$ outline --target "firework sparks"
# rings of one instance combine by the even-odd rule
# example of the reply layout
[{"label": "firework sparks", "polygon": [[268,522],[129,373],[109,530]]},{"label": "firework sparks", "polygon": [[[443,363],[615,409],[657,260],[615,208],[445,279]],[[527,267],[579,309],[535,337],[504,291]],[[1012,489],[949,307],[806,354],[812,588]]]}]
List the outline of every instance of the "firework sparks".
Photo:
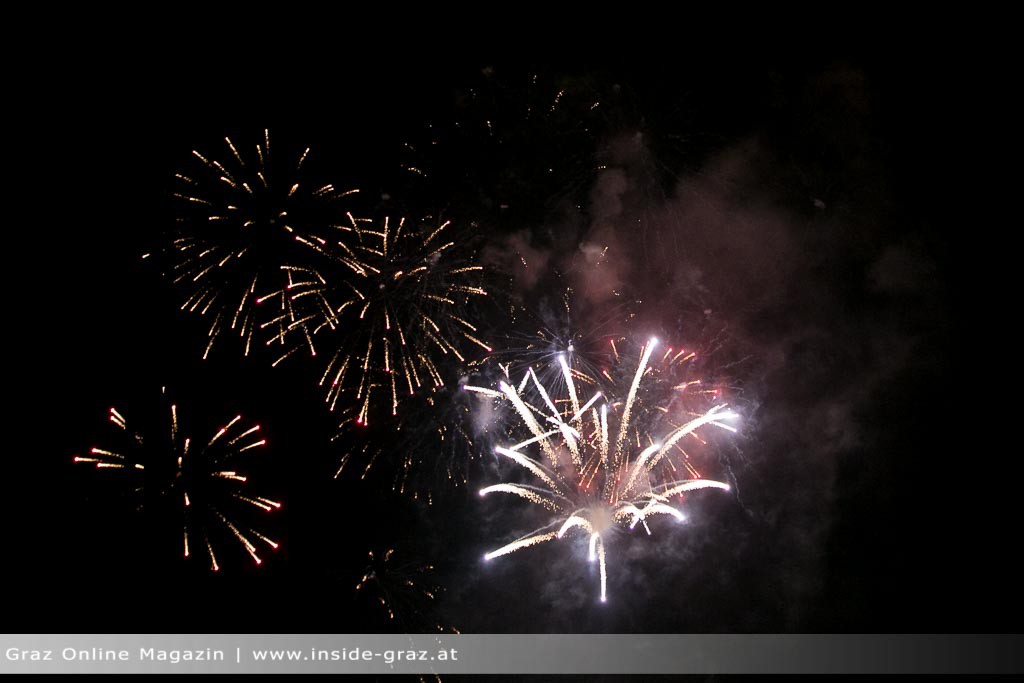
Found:
[{"label": "firework sparks", "polygon": [[450,119],[433,120],[420,133],[412,135],[403,145],[401,165],[407,186],[426,186],[426,190],[451,199],[465,219],[514,230],[548,219],[558,199],[570,204],[582,203],[600,166],[598,144],[609,125],[607,107],[610,99],[618,99],[619,87],[595,78],[564,78],[535,72],[525,79],[491,70],[463,93]]},{"label": "firework sparks", "polygon": [[471,465],[491,438],[487,425],[476,425],[474,408],[478,398],[461,390],[461,380],[453,386],[431,387],[413,397],[409,397],[396,417],[367,426],[355,423],[359,407],[350,407],[334,439],[341,447],[343,453],[334,477],[338,478],[350,471],[361,480],[366,480],[375,470],[389,484],[394,492],[431,505],[438,494],[467,484]]},{"label": "firework sparks", "polygon": [[247,427],[238,415],[221,427],[207,442],[191,440],[180,431],[177,405],[171,404],[166,421],[155,434],[130,429],[127,419],[115,408],[110,408],[109,419],[121,435],[121,446],[108,448],[93,447],[87,454],[73,457],[75,463],[91,464],[98,469],[122,472],[133,493],[140,496],[139,508],[151,502],[160,504],[180,521],[182,550],[185,558],[206,555],[212,571],[220,571],[220,565],[214,548],[217,541],[230,538],[241,545],[255,564],[262,564],[259,547],[263,545],[275,551],[280,545],[248,523],[254,514],[271,513],[281,508],[280,502],[247,491],[246,484],[249,478],[232,464],[249,452],[266,444],[258,425]]},{"label": "firework sparks", "polygon": [[[565,384],[565,396],[553,397],[531,369],[518,385],[510,381],[499,382],[499,390],[470,386],[464,388],[511,404],[530,436],[513,446],[496,448],[497,453],[528,472],[539,484],[500,483],[479,490],[482,497],[496,492],[516,496],[548,511],[552,520],[542,528],[484,555],[488,560],[581,531],[588,537],[588,558],[599,565],[601,602],[607,598],[606,548],[608,537],[617,528],[633,529],[640,525],[650,534],[649,519],[662,514],[681,521],[686,518],[676,504],[688,492],[711,488],[730,490],[726,483],[700,477],[680,479],[675,463],[680,441],[688,437],[698,438],[698,430],[708,426],[735,432],[728,422],[739,417],[724,404],[717,404],[698,414],[692,414],[656,440],[644,429],[651,424],[648,414],[662,415],[661,407],[637,400],[641,386],[659,346],[654,338],[645,345],[623,400],[609,403],[600,391],[584,401],[578,393],[574,370],[563,355],[558,362]],[[539,457],[530,457],[527,447],[539,451]]]},{"label": "firework sparks", "polygon": [[308,182],[305,175],[310,149],[294,152],[271,145],[270,133],[265,130],[253,153],[226,137],[222,161],[193,150],[196,169],[176,174],[178,189],[173,193],[179,204],[178,230],[170,249],[170,277],[187,292],[181,309],[207,316],[211,320],[204,359],[218,338],[230,332],[242,337],[245,355],[249,353],[256,335],[268,332],[283,345],[287,332],[311,344],[309,330],[299,322],[289,294],[294,287],[318,277],[315,269],[306,265],[304,244],[318,244],[333,225],[335,202],[357,191],[340,191],[330,184]]},{"label": "firework sparks", "polygon": [[[386,405],[389,415],[396,416],[401,400],[424,390],[445,386],[448,365],[468,363],[470,352],[490,352],[490,348],[464,311],[471,300],[487,295],[481,284],[484,268],[459,255],[460,247],[449,222],[433,223],[386,219],[378,223],[351,217],[339,232],[340,239],[309,245],[329,261],[336,277],[310,278],[292,288],[287,297],[295,304],[302,303],[304,313],[291,325],[313,325],[313,336],[329,337],[326,367],[320,383],[327,388],[326,400],[332,412],[337,406],[358,405],[353,418],[357,424],[368,425],[376,405]],[[278,359],[277,363],[299,349],[293,346]]]},{"label": "firework sparks", "polygon": [[506,374],[519,377],[532,368],[545,387],[567,389],[562,384],[564,374],[558,357],[566,356],[576,381],[590,386],[608,367],[616,368],[619,363],[608,364],[611,353],[624,338],[623,331],[634,316],[628,305],[602,306],[598,309],[579,312],[572,287],[564,287],[556,303],[542,296],[523,306],[512,303],[513,317],[520,321],[519,330],[511,326],[495,337],[498,349],[486,359],[507,369]]}]

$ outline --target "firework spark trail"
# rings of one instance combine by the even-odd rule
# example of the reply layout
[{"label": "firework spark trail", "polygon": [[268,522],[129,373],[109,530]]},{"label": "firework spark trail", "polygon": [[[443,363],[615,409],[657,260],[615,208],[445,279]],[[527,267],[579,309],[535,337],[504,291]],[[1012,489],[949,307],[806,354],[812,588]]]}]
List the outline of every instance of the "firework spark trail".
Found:
[{"label": "firework spark trail", "polygon": [[657,339],[651,339],[645,347],[638,365],[637,370],[627,396],[625,407],[622,415],[619,434],[616,440],[615,447],[615,457],[620,457],[622,448],[630,423],[631,414],[637,391],[653,350],[657,344]]},{"label": "firework spark trail", "polygon": [[305,262],[306,250],[300,245],[321,244],[336,221],[334,203],[358,190],[339,191],[331,184],[307,182],[305,166],[310,152],[309,147],[291,157],[277,146],[271,149],[269,132],[265,130],[252,155],[244,154],[229,137],[224,139],[230,154],[222,161],[193,150],[196,170],[175,174],[178,188],[173,194],[179,205],[178,230],[169,247],[169,278],[187,292],[181,309],[210,318],[205,359],[218,338],[231,331],[243,339],[245,355],[250,354],[255,336],[264,331],[280,344],[294,336],[313,350],[310,326],[304,325],[289,293],[294,288],[319,277]]},{"label": "firework spark trail", "polygon": [[[651,339],[644,347],[623,403],[602,403],[599,410],[593,406],[605,395],[598,393],[581,405],[575,383],[575,373],[562,355],[558,361],[566,386],[567,399],[554,399],[551,392],[543,388],[530,368],[540,405],[524,400],[523,391],[529,387],[525,379],[518,389],[509,382],[500,382],[500,393],[486,387],[464,386],[465,390],[510,403],[532,437],[509,447],[499,446],[495,451],[533,475],[542,485],[502,483],[481,488],[479,494],[501,493],[516,496],[544,509],[553,515],[547,526],[485,554],[488,560],[549,541],[561,539],[577,528],[588,536],[588,557],[599,564],[601,602],[607,598],[607,563],[606,550],[608,535],[616,528],[634,529],[640,523],[650,535],[649,519],[662,514],[683,521],[686,516],[672,503],[685,493],[710,488],[730,490],[726,483],[700,478],[678,480],[675,466],[664,468],[679,440],[705,426],[735,431],[726,421],[739,417],[720,403],[672,430],[662,441],[643,433],[646,414],[667,412],[663,405],[645,405],[637,396],[658,341]],[[609,405],[620,408],[615,441],[609,441]],[[546,466],[523,451],[535,443],[548,462]],[[537,416],[555,423],[555,430],[542,429]],[[629,456],[633,446],[640,450],[634,459]]]},{"label": "firework spark trail", "polygon": [[92,464],[98,469],[126,470],[134,474],[130,481],[133,492],[167,503],[181,521],[183,556],[190,559],[194,547],[205,548],[213,571],[220,571],[212,540],[230,537],[238,541],[257,566],[264,562],[257,551],[258,541],[275,550],[280,544],[244,523],[241,507],[269,513],[281,508],[281,502],[244,492],[248,477],[237,471],[231,463],[246,452],[265,445],[267,440],[259,438],[259,424],[243,430],[240,414],[216,431],[206,444],[197,448],[191,438],[181,437],[177,406],[171,404],[168,433],[145,436],[141,432],[129,430],[127,421],[115,407],[110,409],[109,420],[127,437],[123,447],[116,450],[93,447],[87,456],[75,456],[72,462]]}]

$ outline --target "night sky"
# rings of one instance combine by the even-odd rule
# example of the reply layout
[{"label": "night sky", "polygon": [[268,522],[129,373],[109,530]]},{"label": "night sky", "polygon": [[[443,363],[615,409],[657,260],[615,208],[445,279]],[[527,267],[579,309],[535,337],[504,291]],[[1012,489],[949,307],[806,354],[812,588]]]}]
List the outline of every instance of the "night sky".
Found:
[{"label": "night sky", "polygon": [[[339,53],[237,64],[213,47],[133,52],[148,67],[140,78],[129,51],[108,43],[81,51],[32,87],[43,132],[32,141],[33,206],[7,259],[24,275],[12,291],[24,307],[7,329],[30,359],[9,352],[16,402],[29,409],[7,428],[18,448],[8,451],[5,584],[30,598],[6,609],[8,627],[27,632],[368,632],[395,629],[353,592],[369,551],[394,547],[408,559],[434,565],[443,593],[425,618],[469,632],[860,632],[1013,630],[1024,601],[1014,567],[997,549],[1016,536],[1019,514],[1001,491],[1021,470],[1009,452],[979,453],[971,433],[988,425],[962,425],[964,402],[978,401],[959,351],[955,302],[958,250],[944,200],[952,190],[941,115],[951,94],[945,63],[926,51],[846,50],[823,43],[792,51],[668,49],[541,58],[477,51],[395,51],[349,62]],[[557,307],[558,292],[573,287],[581,328],[593,327],[610,305],[635,309],[632,334],[667,332],[716,348],[707,365],[732,385],[744,428],[715,460],[734,477],[734,494],[694,498],[689,525],[657,528],[655,539],[620,535],[612,551],[609,603],[595,602],[596,576],[574,546],[553,543],[483,564],[481,554],[531,527],[529,507],[475,496],[499,471],[489,457],[470,466],[469,487],[434,486],[433,506],[393,494],[386,464],[361,483],[355,470],[332,480],[341,453],[312,368],[298,363],[272,369],[265,354],[244,358],[229,343],[202,361],[206,324],[180,311],[181,296],[141,254],[158,249],[173,223],[172,178],[195,149],[221,149],[222,138],[252,141],[266,128],[285,144],[312,146],[316,162],[338,186],[359,186],[365,212],[431,211],[476,224],[478,253],[507,299],[534,302],[541,318]],[[258,570],[229,547],[220,573],[181,560],[177,536],[151,515],[134,514],[107,479],[70,461],[111,434],[105,411],[113,405],[127,415],[151,411],[166,384],[196,433],[208,433],[239,412],[262,425],[269,445],[250,470],[261,491],[285,502],[266,527],[283,545]],[[598,115],[568,97],[556,116],[524,118],[524,102],[547,102],[560,87],[602,99]],[[431,176],[410,184],[398,171],[410,140]],[[498,305],[478,312],[482,329],[502,329],[509,320]],[[480,136],[480,119],[495,116],[505,143]],[[434,147],[423,142],[456,120],[467,126]],[[600,269],[588,267],[593,244],[614,255]]]}]

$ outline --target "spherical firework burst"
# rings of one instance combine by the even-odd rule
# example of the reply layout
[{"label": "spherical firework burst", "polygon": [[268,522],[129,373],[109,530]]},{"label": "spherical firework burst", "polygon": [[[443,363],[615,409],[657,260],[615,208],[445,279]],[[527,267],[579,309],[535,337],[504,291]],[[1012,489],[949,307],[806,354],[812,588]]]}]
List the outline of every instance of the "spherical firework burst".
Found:
[{"label": "spherical firework burst", "polygon": [[[495,451],[533,476],[536,484],[500,483],[480,489],[481,496],[500,492],[517,496],[546,510],[553,517],[544,527],[484,555],[487,560],[547,541],[561,539],[576,528],[589,536],[589,559],[600,564],[600,601],[605,601],[607,593],[606,542],[613,529],[643,527],[650,533],[648,518],[663,514],[682,520],[686,517],[673,503],[691,491],[709,488],[730,489],[724,482],[698,478],[681,479],[674,462],[680,442],[687,438],[696,438],[698,429],[707,426],[736,431],[727,421],[738,417],[723,404],[713,405],[703,413],[690,416],[656,440],[650,433],[651,413],[663,414],[637,401],[638,392],[658,343],[652,339],[646,344],[623,399],[609,403],[597,389],[586,402],[579,394],[575,374],[565,356],[558,358],[565,385],[565,396],[550,393],[531,368],[520,383],[501,381],[499,390],[470,386],[465,388],[511,404],[529,433],[529,438]],[[541,458],[529,457],[527,448],[540,449]]]},{"label": "spherical firework burst", "polygon": [[[312,353],[325,346],[328,360],[321,379],[331,409],[356,405],[355,422],[367,425],[378,405],[383,404],[390,415],[397,415],[400,398],[445,385],[450,365],[468,363],[468,349],[491,351],[475,325],[467,319],[467,306],[475,299],[485,296],[482,267],[460,254],[461,246],[448,221],[414,221],[385,218],[378,223],[349,217],[349,222],[335,238],[311,246],[332,266],[327,277],[312,278],[294,285],[287,296],[294,306],[302,305],[302,314],[293,325],[313,325]],[[284,353],[275,364],[301,348],[296,346]]]},{"label": "spherical firework burst", "polygon": [[120,444],[107,448],[93,447],[87,455],[74,457],[73,462],[92,464],[98,469],[120,473],[138,500],[138,508],[157,506],[180,523],[184,558],[206,555],[214,572],[220,569],[214,547],[219,541],[233,539],[242,546],[256,564],[263,564],[256,544],[262,544],[276,550],[280,544],[254,528],[256,512],[267,513],[280,509],[280,502],[246,491],[247,476],[239,471],[235,463],[249,452],[264,445],[266,441],[259,436],[260,425],[246,427],[238,415],[216,431],[206,442],[192,440],[179,429],[178,407],[172,403],[163,419],[158,419],[153,429],[131,430],[126,419],[115,407],[110,409],[109,418],[121,435]]},{"label": "spherical firework burst", "polygon": [[193,150],[195,168],[175,175],[180,186],[174,194],[179,203],[178,228],[169,249],[169,273],[173,281],[185,289],[187,296],[181,308],[211,318],[205,357],[218,337],[232,331],[244,340],[244,353],[249,354],[254,337],[262,333],[282,346],[291,335],[309,340],[309,331],[299,323],[288,293],[296,284],[317,276],[306,263],[304,244],[315,241],[337,221],[336,201],[356,191],[339,192],[333,185],[310,181],[305,174],[310,149],[290,150],[271,146],[269,131],[264,131],[252,154],[247,146],[240,150],[230,138],[225,137],[226,148],[220,160]]},{"label": "spherical firework burst", "polygon": [[435,600],[443,589],[434,578],[434,566],[402,559],[400,554],[393,548],[384,551],[369,551],[367,565],[361,578],[355,587],[356,593],[371,601],[387,618],[387,624],[397,626],[403,633],[458,633],[457,629],[440,624],[435,615]]}]

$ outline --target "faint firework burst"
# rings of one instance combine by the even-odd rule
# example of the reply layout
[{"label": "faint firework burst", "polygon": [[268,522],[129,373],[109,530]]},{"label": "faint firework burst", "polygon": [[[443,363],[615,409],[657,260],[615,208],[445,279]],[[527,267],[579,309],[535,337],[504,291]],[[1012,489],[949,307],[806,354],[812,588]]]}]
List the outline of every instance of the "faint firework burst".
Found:
[{"label": "faint firework burst", "polygon": [[462,390],[465,383],[489,381],[494,375],[478,361],[467,365],[459,377],[441,386],[430,387],[405,401],[403,409],[391,419],[369,426],[356,423],[357,408],[350,408],[334,439],[344,451],[334,478],[340,478],[347,472],[355,472],[360,480],[365,480],[378,471],[377,480],[383,479],[395,493],[433,504],[440,494],[467,484],[482,454],[491,450],[494,443],[509,437],[505,422],[482,413],[482,404],[487,402],[485,398]]},{"label": "faint firework burst", "polygon": [[[248,477],[238,469],[237,463],[249,452],[267,444],[260,436],[259,424],[247,428],[239,414],[219,428],[208,441],[194,441],[179,429],[179,412],[176,404],[170,403],[167,412],[142,429],[130,428],[127,418],[115,408],[110,408],[109,420],[117,429],[120,437],[116,446],[91,448],[87,455],[75,455],[74,463],[93,464],[95,468],[119,475],[136,500],[138,510],[153,505],[175,520],[181,531],[183,557],[190,558],[201,555],[207,557],[214,572],[221,569],[214,545],[233,539],[241,545],[255,564],[264,562],[258,552],[260,543],[275,551],[280,544],[255,528],[259,524],[257,517],[281,509],[281,503],[247,490]],[[161,394],[166,404],[166,390]]]},{"label": "faint firework burst", "polygon": [[[588,558],[599,563],[601,602],[607,599],[606,547],[611,534],[620,529],[631,530],[640,525],[651,535],[650,519],[663,514],[682,522],[686,517],[678,506],[689,492],[710,488],[730,490],[727,483],[700,477],[683,445],[688,439],[704,442],[697,432],[706,427],[736,431],[728,422],[739,417],[719,402],[697,413],[643,398],[640,390],[659,343],[653,338],[644,345],[635,371],[626,386],[620,386],[610,371],[599,377],[587,377],[587,401],[580,394],[579,373],[571,367],[565,354],[558,357],[558,367],[564,379],[564,393],[549,392],[531,367],[519,382],[500,381],[498,390],[466,385],[466,389],[511,405],[529,436],[510,446],[499,446],[495,451],[530,475],[535,483],[501,483],[481,488],[480,496],[502,493],[519,497],[543,509],[549,517],[544,526],[484,555],[489,560],[531,546],[565,537],[569,532],[582,531],[588,539]],[[669,350],[660,356],[677,364],[687,353]],[[682,383],[671,387],[670,392],[684,392],[698,385]],[[530,457],[529,450],[540,450],[540,457]]]},{"label": "faint firework burst", "polygon": [[514,75],[489,67],[483,69],[480,76],[457,94],[454,110],[428,124],[404,143],[399,167],[404,171],[410,195],[426,191],[430,203],[443,196],[465,221],[493,228],[519,230],[585,200],[585,196],[601,166],[598,157],[599,146],[611,124],[610,113],[619,97],[620,88],[599,78],[558,76],[536,72],[524,75]]},{"label": "faint firework burst", "polygon": [[459,633],[457,629],[441,624],[435,616],[435,606],[437,598],[444,588],[434,579],[434,566],[404,559],[393,547],[384,551],[369,551],[367,559],[367,565],[361,578],[355,586],[355,592],[371,602],[386,619],[387,623],[405,633]]}]

